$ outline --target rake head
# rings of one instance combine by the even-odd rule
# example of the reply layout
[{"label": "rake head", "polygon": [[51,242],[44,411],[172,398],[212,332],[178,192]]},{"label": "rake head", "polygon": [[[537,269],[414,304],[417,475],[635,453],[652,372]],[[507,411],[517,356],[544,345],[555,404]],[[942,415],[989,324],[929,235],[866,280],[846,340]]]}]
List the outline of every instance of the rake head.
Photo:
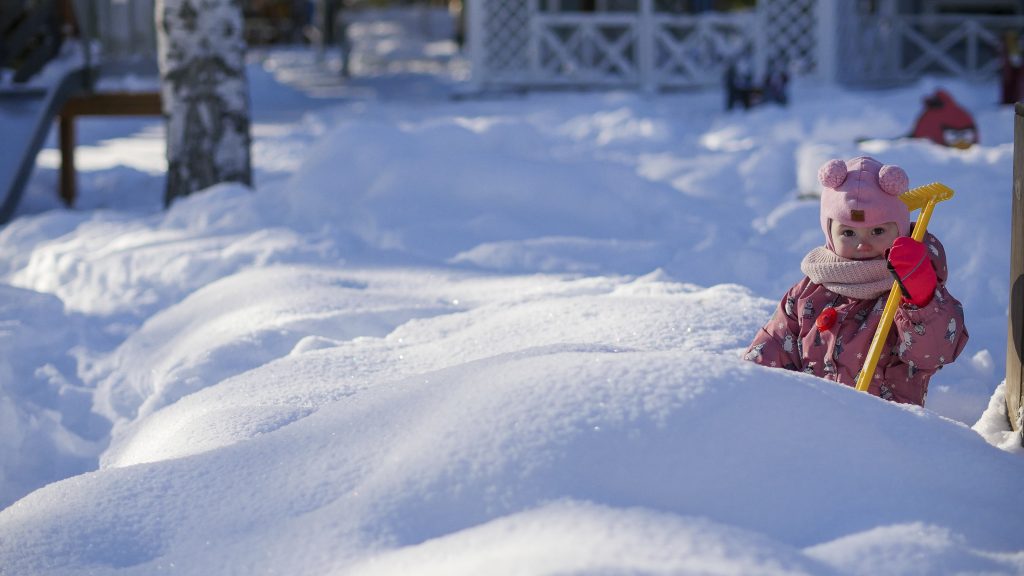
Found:
[{"label": "rake head", "polygon": [[954,195],[954,191],[947,186],[938,182],[922,185],[909,190],[898,197],[906,204],[911,212],[923,208],[930,202],[937,203],[951,199]]}]

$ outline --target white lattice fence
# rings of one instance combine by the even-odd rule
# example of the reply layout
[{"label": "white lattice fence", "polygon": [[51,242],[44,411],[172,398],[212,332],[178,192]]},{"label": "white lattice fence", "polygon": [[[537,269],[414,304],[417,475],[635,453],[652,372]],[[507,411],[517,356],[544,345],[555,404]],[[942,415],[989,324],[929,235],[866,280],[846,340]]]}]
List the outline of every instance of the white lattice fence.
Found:
[{"label": "white lattice fence", "polygon": [[471,38],[475,72],[483,82],[503,82],[522,83],[529,82],[530,64],[529,50],[530,38],[530,15],[536,8],[536,1],[519,0],[512,2],[505,0],[475,0],[469,7],[472,28],[470,34],[476,34],[477,38]]},{"label": "white lattice fence", "polygon": [[975,78],[992,77],[1001,68],[1000,51],[1003,35],[1009,31],[1019,32],[1024,26],[1024,16],[940,15],[895,15],[881,16],[867,15],[858,17],[858,23],[864,34],[847,38],[841,48],[841,58],[850,64],[848,81],[863,84],[896,83],[928,74]]},{"label": "white lattice fence", "polygon": [[758,10],[761,20],[758,25],[760,34],[758,59],[764,62],[773,62],[792,68],[802,74],[813,75],[821,72],[819,29],[821,13],[818,0],[758,0]]},{"label": "white lattice fence", "polygon": [[902,25],[897,28],[905,44],[902,52],[903,60],[900,64],[901,72],[915,76],[927,73],[942,73],[965,77],[981,77],[993,75],[1000,67],[1000,47],[1003,33],[1008,30],[1017,32],[1024,23],[1024,18],[944,16],[910,16],[902,18]]},{"label": "white lattice fence", "polygon": [[639,83],[640,77],[637,56],[637,17],[633,15],[619,15],[604,14],[587,16],[565,15],[538,15],[534,20],[534,33],[537,41],[534,60],[531,67],[534,81],[541,84],[562,84],[627,85]]},{"label": "white lattice fence", "polygon": [[686,16],[659,14],[654,17],[653,34],[653,81],[657,86],[676,87],[712,85],[721,83],[723,71],[731,61],[747,51],[753,51],[754,28],[756,23],[755,14],[741,13],[737,14],[707,14],[699,16]]},{"label": "white lattice fence", "polygon": [[903,4],[894,0],[877,0],[871,4],[846,0],[758,0],[756,14],[706,12],[695,16],[658,10],[668,4],[656,0],[616,3],[616,11],[595,13],[559,12],[556,0],[485,0],[470,0],[470,7],[479,7],[475,30],[481,32],[484,58],[474,57],[475,74],[483,83],[507,81],[520,86],[562,84],[640,86],[651,88],[717,85],[730,59],[750,48],[758,70],[782,66],[793,74],[862,85],[905,82],[927,74],[976,78],[991,77],[1000,68],[999,53],[1004,32],[1024,30],[1024,16],[908,14],[899,13]]},{"label": "white lattice fence", "polygon": [[471,6],[471,24],[481,35],[473,42],[475,77],[480,84],[527,86],[562,85],[644,87],[652,88],[718,85],[729,61],[744,51],[752,50],[756,17],[754,13],[711,13],[689,15],[640,9],[592,13],[544,11],[536,0],[477,0]]}]

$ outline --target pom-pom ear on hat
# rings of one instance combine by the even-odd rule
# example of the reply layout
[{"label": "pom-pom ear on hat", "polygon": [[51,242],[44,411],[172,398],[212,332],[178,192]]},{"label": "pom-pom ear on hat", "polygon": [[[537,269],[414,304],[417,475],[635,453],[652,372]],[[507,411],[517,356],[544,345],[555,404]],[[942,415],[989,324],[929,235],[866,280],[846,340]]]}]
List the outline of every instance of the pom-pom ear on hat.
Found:
[{"label": "pom-pom ear on hat", "polygon": [[881,189],[892,196],[897,196],[907,191],[909,187],[909,178],[904,170],[898,166],[892,165],[883,165],[879,172],[878,178]]},{"label": "pom-pom ear on hat", "polygon": [[832,159],[825,163],[818,171],[818,178],[820,183],[825,187],[834,189],[840,186],[845,180],[848,174],[848,170],[845,162],[838,159]]}]

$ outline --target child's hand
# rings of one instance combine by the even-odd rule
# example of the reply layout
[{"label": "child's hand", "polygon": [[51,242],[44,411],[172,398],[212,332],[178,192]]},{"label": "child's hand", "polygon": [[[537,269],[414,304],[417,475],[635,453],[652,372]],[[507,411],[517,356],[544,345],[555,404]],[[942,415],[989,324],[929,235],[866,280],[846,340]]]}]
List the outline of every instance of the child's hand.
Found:
[{"label": "child's hand", "polygon": [[889,270],[900,285],[905,301],[920,307],[926,305],[931,301],[937,282],[937,277],[924,244],[909,237],[898,237],[886,254]]}]

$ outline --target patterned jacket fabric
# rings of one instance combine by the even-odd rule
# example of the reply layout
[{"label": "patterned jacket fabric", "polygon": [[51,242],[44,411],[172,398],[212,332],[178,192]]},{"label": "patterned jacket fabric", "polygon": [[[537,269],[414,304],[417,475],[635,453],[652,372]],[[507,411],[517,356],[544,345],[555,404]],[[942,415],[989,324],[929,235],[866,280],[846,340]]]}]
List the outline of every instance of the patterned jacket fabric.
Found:
[{"label": "patterned jacket fabric", "polygon": [[[804,372],[851,386],[855,385],[881,317],[888,292],[873,301],[842,297],[805,277],[785,294],[771,319],[758,332],[743,358],[763,365]],[[872,394],[896,402],[924,405],[930,378],[938,370],[958,357],[968,340],[962,305],[946,291],[945,283],[948,273],[944,248],[930,232],[924,240],[939,281],[931,302],[920,308],[904,302],[899,306],[868,391]],[[821,330],[815,323],[820,314],[828,307],[834,308],[836,316],[831,326]]]}]

